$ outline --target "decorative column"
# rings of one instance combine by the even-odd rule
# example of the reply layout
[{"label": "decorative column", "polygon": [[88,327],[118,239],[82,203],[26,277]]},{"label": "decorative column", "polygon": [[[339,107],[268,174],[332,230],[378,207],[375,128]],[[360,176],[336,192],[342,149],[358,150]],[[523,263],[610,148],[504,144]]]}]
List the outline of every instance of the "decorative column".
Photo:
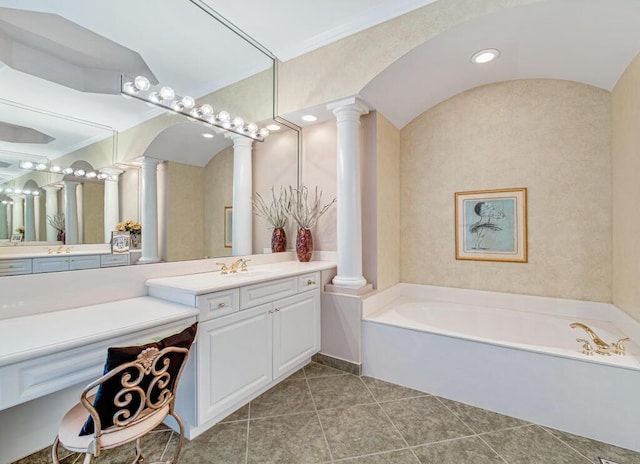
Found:
[{"label": "decorative column", "polygon": [[[58,195],[57,193],[60,188],[59,186],[51,185],[43,187],[46,193],[45,204],[46,214],[47,218],[49,217],[53,217],[59,212],[58,199]],[[57,241],[58,230],[49,224],[47,220],[46,233],[46,241]]]},{"label": "decorative column", "polygon": [[158,159],[142,157],[142,181],[141,185],[142,193],[142,253],[138,262],[139,264],[156,263],[160,261],[158,254],[158,209],[157,186],[157,167],[162,161]]},{"label": "decorative column", "polygon": [[253,140],[246,137],[234,134],[226,134],[227,137],[233,140],[234,152],[233,183],[233,204],[232,227],[232,255],[237,256],[250,255],[253,251],[252,243],[253,235],[252,229],[253,219],[252,197],[253,193],[252,188],[252,146]]},{"label": "decorative column", "polygon": [[13,232],[13,206],[14,202],[13,201],[9,201],[8,203],[7,201],[7,229],[8,237],[10,238]]},{"label": "decorative column", "polygon": [[24,200],[22,195],[14,194],[9,196],[13,201],[13,206],[12,223],[10,233],[12,234],[16,233],[16,229],[19,227],[24,226]]},{"label": "decorative column", "polygon": [[84,244],[84,183],[78,183],[76,190],[76,202],[77,212],[78,234],[76,243],[80,244]]},{"label": "decorative column", "polygon": [[76,190],[79,183],[72,181],[63,181],[65,202],[64,212],[65,216],[65,244],[78,244],[78,212]]},{"label": "decorative column", "polygon": [[118,224],[120,215],[119,208],[119,176],[125,171],[110,168],[108,169],[101,169],[101,172],[109,176],[104,182],[104,223],[105,243],[109,243],[111,239],[111,232],[115,230],[116,225]]},{"label": "decorative column", "polygon": [[32,194],[26,194],[24,199],[25,205],[25,232],[24,241],[35,241],[35,223],[34,202],[34,198]]},{"label": "decorative column", "polygon": [[41,196],[37,190],[36,193],[32,193],[34,202],[34,213],[35,219],[34,223],[35,233],[35,241],[42,241],[41,234],[41,211],[42,203]]},{"label": "decorative column", "polygon": [[7,210],[7,202],[0,202],[0,240],[8,239],[10,238],[9,233],[7,215],[8,211]]},{"label": "decorative column", "polygon": [[369,112],[367,106],[359,99],[354,97],[327,105],[328,110],[332,110],[337,120],[337,274],[333,280],[333,285],[328,289],[332,291],[359,294],[370,290],[371,286],[363,276],[362,267],[362,234],[359,138],[360,116]]}]

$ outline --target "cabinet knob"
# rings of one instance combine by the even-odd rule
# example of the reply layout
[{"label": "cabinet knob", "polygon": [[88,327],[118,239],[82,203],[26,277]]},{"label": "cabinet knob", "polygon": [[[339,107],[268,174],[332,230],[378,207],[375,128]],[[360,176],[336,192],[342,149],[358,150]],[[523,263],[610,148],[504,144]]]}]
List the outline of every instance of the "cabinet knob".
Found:
[{"label": "cabinet knob", "polygon": [[313,280],[309,279],[308,281],[307,279],[307,285],[309,286],[314,285],[317,283]]},{"label": "cabinet knob", "polygon": [[218,307],[221,308],[226,306],[226,303],[222,302],[218,304]]},{"label": "cabinet knob", "polygon": [[275,308],[274,310],[275,312],[279,312],[281,310],[279,308]]},{"label": "cabinet knob", "polygon": [[272,310],[269,310],[269,314],[273,314],[274,312],[273,308]]}]

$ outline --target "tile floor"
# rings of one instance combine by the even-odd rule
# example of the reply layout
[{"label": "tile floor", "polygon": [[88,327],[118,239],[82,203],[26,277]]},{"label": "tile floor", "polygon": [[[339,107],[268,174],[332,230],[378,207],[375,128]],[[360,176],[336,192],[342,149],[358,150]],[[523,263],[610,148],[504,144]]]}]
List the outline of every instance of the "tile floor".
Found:
[{"label": "tile floor", "polygon": [[[185,443],[179,464],[295,464],[328,463],[359,464],[417,464],[421,463],[454,464],[477,463],[492,464],[600,464],[599,456],[621,464],[640,464],[640,454],[627,450],[526,422],[367,377],[359,377],[319,364],[311,363],[195,439]],[[175,436],[170,429],[161,428],[149,435],[143,443],[147,463],[166,459],[175,444]],[[132,448],[103,453],[94,463],[111,464],[129,462],[133,457]],[[48,448],[13,464],[38,464],[51,462]],[[75,454],[64,459],[63,464],[80,463],[81,459]]]}]

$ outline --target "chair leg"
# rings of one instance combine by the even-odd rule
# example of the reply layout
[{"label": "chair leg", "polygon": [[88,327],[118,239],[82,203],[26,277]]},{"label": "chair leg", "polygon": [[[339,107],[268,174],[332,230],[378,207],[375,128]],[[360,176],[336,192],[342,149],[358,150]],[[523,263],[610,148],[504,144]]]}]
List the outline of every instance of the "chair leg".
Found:
[{"label": "chair leg", "polygon": [[144,458],[142,454],[141,443],[140,438],[137,438],[135,443],[136,455],[136,459],[134,460],[134,464],[140,464],[144,462]]},{"label": "chair leg", "polygon": [[175,411],[169,412],[175,419],[179,426],[179,432],[178,441],[176,445],[176,449],[172,460],[167,462],[167,464],[178,464],[179,457],[184,440],[184,425],[179,415]]},{"label": "chair leg", "polygon": [[59,461],[57,452],[59,441],[59,439],[57,435],[52,446],[52,453],[51,451],[52,460],[53,464],[59,464]]},{"label": "chair leg", "polygon": [[86,453],[83,462],[83,464],[90,464],[92,461],[93,455],[90,453]]}]

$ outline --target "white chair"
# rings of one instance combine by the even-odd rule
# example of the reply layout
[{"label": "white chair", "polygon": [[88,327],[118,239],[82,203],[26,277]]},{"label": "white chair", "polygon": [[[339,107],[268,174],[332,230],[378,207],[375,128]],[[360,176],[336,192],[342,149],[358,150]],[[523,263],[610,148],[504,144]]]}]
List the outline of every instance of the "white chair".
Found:
[{"label": "white chair", "polygon": [[[188,349],[170,346],[161,350],[155,347],[146,348],[132,361],[121,364],[87,386],[82,392],[80,403],[76,404],[62,419],[52,450],[52,457],[54,464],[59,464],[58,444],[70,451],[85,454],[83,463],[88,464],[104,450],[110,449],[135,441],[136,455],[132,463],[144,463],[140,445],[140,438],[161,424],[168,415],[173,416],[178,423],[180,431],[173,459],[162,462],[177,464],[184,438],[184,424],[174,409],[176,392],[179,379],[188,357]],[[89,424],[88,415],[93,420],[92,433],[85,435],[78,435],[84,425]],[[97,410],[104,405],[111,406],[107,412]],[[95,403],[96,389],[102,398]]]}]

